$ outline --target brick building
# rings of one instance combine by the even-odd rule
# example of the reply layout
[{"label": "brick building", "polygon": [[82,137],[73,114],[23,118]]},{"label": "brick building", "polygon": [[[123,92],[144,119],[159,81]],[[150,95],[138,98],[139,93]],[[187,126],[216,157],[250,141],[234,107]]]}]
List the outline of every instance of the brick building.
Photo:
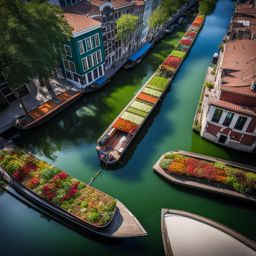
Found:
[{"label": "brick building", "polygon": [[235,149],[250,152],[256,152],[256,41],[246,39],[244,40],[235,40],[227,42],[224,46],[224,50],[221,54],[219,60],[213,93],[213,96],[209,98],[207,107],[202,115],[201,131],[200,132],[201,136],[211,141]]}]

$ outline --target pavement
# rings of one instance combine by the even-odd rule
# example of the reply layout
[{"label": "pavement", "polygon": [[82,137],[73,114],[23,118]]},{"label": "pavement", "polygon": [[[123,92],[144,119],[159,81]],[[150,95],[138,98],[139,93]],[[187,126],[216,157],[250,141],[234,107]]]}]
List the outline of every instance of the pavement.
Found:
[{"label": "pavement", "polygon": [[[43,88],[39,85],[38,80],[34,80],[32,84],[28,86],[31,92],[27,95],[22,98],[23,101],[28,110],[31,110],[51,98],[50,94],[48,92],[46,87],[43,87]],[[14,126],[15,123],[17,118],[25,114],[20,104],[16,101],[7,106],[9,107],[0,113],[0,134]],[[53,89],[56,94],[64,91],[71,88],[72,85],[66,80],[63,78],[55,78],[50,80],[50,84],[51,84]]]}]

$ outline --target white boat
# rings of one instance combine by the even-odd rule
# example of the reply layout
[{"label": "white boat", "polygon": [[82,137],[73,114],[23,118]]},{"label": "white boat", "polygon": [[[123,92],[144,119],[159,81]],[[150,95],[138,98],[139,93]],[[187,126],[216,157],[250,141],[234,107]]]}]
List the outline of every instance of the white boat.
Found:
[{"label": "white boat", "polygon": [[209,219],[187,212],[169,209],[162,209],[161,224],[162,236],[165,254],[167,256],[256,256],[256,243],[244,236],[231,229]]}]

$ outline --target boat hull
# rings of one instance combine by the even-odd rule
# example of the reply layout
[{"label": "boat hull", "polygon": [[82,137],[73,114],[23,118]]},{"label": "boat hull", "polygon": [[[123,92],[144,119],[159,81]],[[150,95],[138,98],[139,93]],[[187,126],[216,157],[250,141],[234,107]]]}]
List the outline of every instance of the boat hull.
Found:
[{"label": "boat hull", "polygon": [[84,93],[85,92],[80,92],[76,94],[76,96],[71,99],[63,104],[58,108],[52,112],[44,116],[39,120],[35,120],[30,123],[26,125],[22,126],[18,124],[15,125],[15,127],[22,130],[26,130],[34,128],[39,126],[43,124],[52,118],[77,101]]},{"label": "boat hull", "polygon": [[[188,249],[189,253],[180,253],[175,244],[174,243],[175,239],[170,238],[169,234],[172,232],[172,236],[176,235],[177,231],[174,230],[172,225],[172,230],[168,227],[168,223],[170,226],[170,222],[167,223],[166,218],[171,218],[172,215],[176,217],[189,219],[198,223],[198,230],[194,230],[193,233],[198,232],[199,234],[202,229],[199,229],[201,225],[205,226],[206,225],[212,229],[217,231],[219,233],[223,233],[227,236],[232,238],[236,242],[242,244],[243,248],[246,247],[253,256],[256,251],[256,243],[248,238],[233,230],[223,225],[204,217],[198,215],[183,211],[171,209],[162,209],[161,214],[161,228],[162,238],[164,250],[166,256],[192,255],[206,255],[204,251],[205,241],[201,243],[202,249],[202,253],[200,254],[200,249],[201,248],[197,249],[197,254],[194,254],[192,247]],[[242,254],[232,252],[232,254],[225,254],[228,250],[232,251],[232,248],[225,248],[222,255],[231,255],[236,256]],[[224,245],[223,241],[221,240],[219,245],[217,241],[214,247],[220,247]],[[186,239],[186,231],[183,232],[184,243]],[[200,234],[207,237],[208,233],[204,233],[203,230]],[[215,243],[215,241],[211,239],[208,239],[208,243]],[[213,254],[209,249],[208,251],[209,255]],[[182,243],[181,247],[187,245]],[[191,230],[193,228],[190,226]],[[219,255],[218,253],[214,255]],[[242,255],[247,255],[246,253]],[[189,229],[189,227],[186,228]]]},{"label": "boat hull", "polygon": [[[192,178],[188,178],[170,174],[167,174],[159,165],[165,154],[160,157],[153,167],[153,170],[160,176],[169,182],[178,185],[194,189],[198,189],[198,190],[211,192],[217,194],[222,195],[236,199],[239,199],[247,202],[256,203],[256,198],[255,196],[243,194],[227,188],[217,186],[217,185],[206,182],[200,181]],[[186,156],[198,158],[203,160],[216,162],[217,161],[223,162],[223,163],[234,167],[247,169],[247,170],[252,172],[256,172],[255,168],[251,166],[243,165],[233,162],[221,159],[205,156],[199,154],[178,150],[180,151],[172,151],[167,153],[180,153]]]}]

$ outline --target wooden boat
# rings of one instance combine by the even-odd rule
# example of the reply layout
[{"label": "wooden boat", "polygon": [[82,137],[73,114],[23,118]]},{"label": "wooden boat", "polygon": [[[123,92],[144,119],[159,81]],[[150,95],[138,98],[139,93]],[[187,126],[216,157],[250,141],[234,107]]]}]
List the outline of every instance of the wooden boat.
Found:
[{"label": "wooden boat", "polygon": [[[138,127],[136,130],[126,131],[121,130],[114,126],[116,122],[126,111],[143,91],[148,85],[153,77],[157,76],[157,72],[155,72],[132,99],[124,109],[110,125],[97,141],[96,151],[101,162],[106,165],[114,165],[118,163],[132,141],[155,108],[158,103],[164,95],[178,71],[183,62],[186,57],[184,57],[178,66],[176,70],[172,77],[166,78],[168,80],[166,88],[160,93],[162,93],[155,104],[153,104],[151,110],[146,117]],[[194,39],[193,39],[189,49],[186,53],[187,57],[188,53],[196,39],[197,35],[198,35],[203,24],[202,23]]]},{"label": "wooden boat", "polygon": [[109,79],[104,76],[98,79],[92,84],[86,87],[85,88],[85,92],[88,93],[92,93],[100,90],[106,86],[110,81],[110,79]]},{"label": "wooden boat", "polygon": [[[133,214],[118,200],[116,200],[116,206],[114,214],[111,220],[106,224],[102,226],[96,226],[88,222],[65,210],[57,205],[50,202],[46,200],[31,190],[26,187],[21,183],[16,180],[10,175],[2,168],[0,166],[0,174],[4,180],[8,183],[21,195],[27,199],[35,205],[44,210],[44,212],[58,221],[74,229],[78,229],[80,231],[91,232],[103,236],[113,238],[123,238],[143,236],[147,235],[147,233]],[[0,137],[0,149],[11,148],[18,148],[13,145]],[[86,184],[86,186],[104,195],[108,195],[103,192],[96,189]]]},{"label": "wooden boat", "polygon": [[[251,194],[243,194],[224,186],[220,186],[220,184],[207,182],[201,179],[192,178],[185,176],[179,176],[174,174],[168,173],[160,167],[160,162],[164,157],[165,154],[163,154],[153,167],[154,171],[160,176],[166,180],[174,184],[197,189],[204,191],[212,192],[217,194],[226,196],[231,197],[235,199],[239,199],[244,201],[256,203],[256,197]],[[188,152],[179,150],[180,151],[171,151],[167,153],[179,153],[185,156],[207,161],[212,162],[220,162],[228,166],[236,168],[241,168],[247,171],[256,172],[256,168],[254,167],[226,160],[216,158],[195,153]]]},{"label": "wooden boat", "polygon": [[59,94],[55,97],[34,108],[30,111],[29,112],[29,116],[24,115],[18,118],[15,125],[16,128],[26,130],[26,129],[30,129],[38,126],[44,123],[65,109],[79,99],[84,93],[84,91],[78,91],[68,90]]},{"label": "wooden boat", "polygon": [[237,232],[223,225],[209,219],[187,212],[170,209],[162,209],[161,218],[161,229],[165,255],[168,256],[222,256],[251,256],[256,255],[256,243]]},{"label": "wooden boat", "polygon": [[131,55],[127,62],[124,66],[125,69],[129,69],[138,64],[142,61],[143,57],[145,57],[151,49],[152,49],[153,45],[152,43],[146,43],[138,49],[135,53]]}]

